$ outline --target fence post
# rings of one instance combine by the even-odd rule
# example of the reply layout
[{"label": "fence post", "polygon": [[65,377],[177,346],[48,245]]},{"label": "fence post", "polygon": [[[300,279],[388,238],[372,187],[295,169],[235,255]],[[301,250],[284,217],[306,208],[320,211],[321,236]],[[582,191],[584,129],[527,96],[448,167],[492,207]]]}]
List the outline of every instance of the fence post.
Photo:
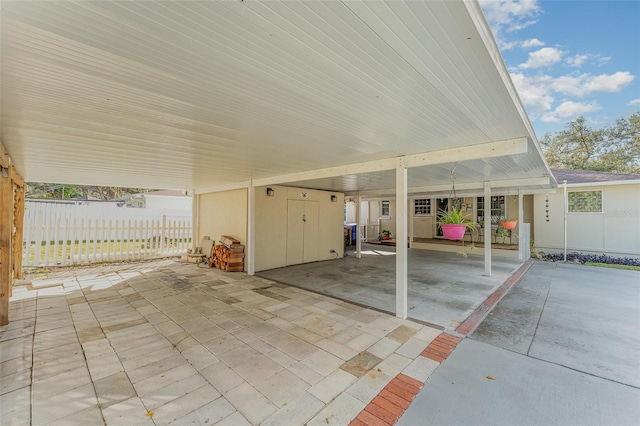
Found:
[{"label": "fence post", "polygon": [[160,232],[160,248],[159,252],[160,255],[164,254],[165,246],[164,238],[166,226],[166,215],[162,215],[162,220]]},{"label": "fence post", "polygon": [[68,263],[67,260],[67,251],[69,243],[69,220],[66,216],[62,219],[64,224],[62,239],[62,246],[61,251],[62,249],[61,258],[61,265],[65,265]]}]

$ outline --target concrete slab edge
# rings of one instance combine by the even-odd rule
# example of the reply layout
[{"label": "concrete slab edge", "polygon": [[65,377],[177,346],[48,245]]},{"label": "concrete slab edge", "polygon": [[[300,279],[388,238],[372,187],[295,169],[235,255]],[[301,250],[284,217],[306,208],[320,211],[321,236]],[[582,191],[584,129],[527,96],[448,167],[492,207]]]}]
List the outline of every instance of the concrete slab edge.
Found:
[{"label": "concrete slab edge", "polygon": [[529,259],[517,270],[495,291],[461,324],[455,329],[455,332],[463,336],[467,336],[473,332],[478,326],[490,311],[506,294],[514,284],[518,282],[535,262],[533,259]]}]

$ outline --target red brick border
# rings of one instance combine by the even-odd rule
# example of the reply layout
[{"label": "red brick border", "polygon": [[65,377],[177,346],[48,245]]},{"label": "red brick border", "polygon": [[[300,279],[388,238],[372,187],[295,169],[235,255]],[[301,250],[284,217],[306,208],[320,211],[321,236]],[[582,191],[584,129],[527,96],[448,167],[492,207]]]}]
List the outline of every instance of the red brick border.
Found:
[{"label": "red brick border", "polygon": [[[387,384],[383,389],[359,414],[348,426],[393,426],[409,406],[424,384],[417,380],[400,373]],[[424,349],[421,355],[438,362],[443,362],[462,339],[445,333],[441,333]]]},{"label": "red brick border", "polygon": [[444,333],[442,333],[433,340],[421,354],[421,355],[438,362],[442,362],[446,359],[461,340],[460,338]]},{"label": "red brick border", "polygon": [[456,329],[455,331],[466,336],[473,332],[491,309],[501,300],[512,286],[522,278],[522,277],[534,263],[534,259],[529,259],[493,293],[461,324]]}]

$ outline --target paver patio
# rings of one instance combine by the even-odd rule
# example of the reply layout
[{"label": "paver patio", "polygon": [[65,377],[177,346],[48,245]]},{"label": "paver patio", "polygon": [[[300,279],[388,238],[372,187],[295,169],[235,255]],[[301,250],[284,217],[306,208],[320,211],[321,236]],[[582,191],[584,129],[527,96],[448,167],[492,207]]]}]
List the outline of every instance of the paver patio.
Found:
[{"label": "paver patio", "polygon": [[153,262],[104,266],[53,272],[46,276],[32,275],[13,289],[9,325],[0,328],[0,424],[26,424],[221,424],[308,425],[349,424],[400,372],[423,383],[440,363],[419,355],[442,331],[267,279],[165,260]]}]

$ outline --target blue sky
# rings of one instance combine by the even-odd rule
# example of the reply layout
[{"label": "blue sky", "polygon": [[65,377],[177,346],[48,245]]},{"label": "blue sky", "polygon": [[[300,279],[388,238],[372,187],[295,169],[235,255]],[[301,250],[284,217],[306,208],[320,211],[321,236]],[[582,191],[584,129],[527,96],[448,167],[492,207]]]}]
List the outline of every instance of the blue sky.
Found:
[{"label": "blue sky", "polygon": [[603,0],[597,1],[555,0],[479,0],[493,31],[507,66],[538,137],[542,138],[545,133],[561,131],[566,123],[583,115],[590,127],[599,128],[612,124],[618,119],[640,111],[640,0]]}]

